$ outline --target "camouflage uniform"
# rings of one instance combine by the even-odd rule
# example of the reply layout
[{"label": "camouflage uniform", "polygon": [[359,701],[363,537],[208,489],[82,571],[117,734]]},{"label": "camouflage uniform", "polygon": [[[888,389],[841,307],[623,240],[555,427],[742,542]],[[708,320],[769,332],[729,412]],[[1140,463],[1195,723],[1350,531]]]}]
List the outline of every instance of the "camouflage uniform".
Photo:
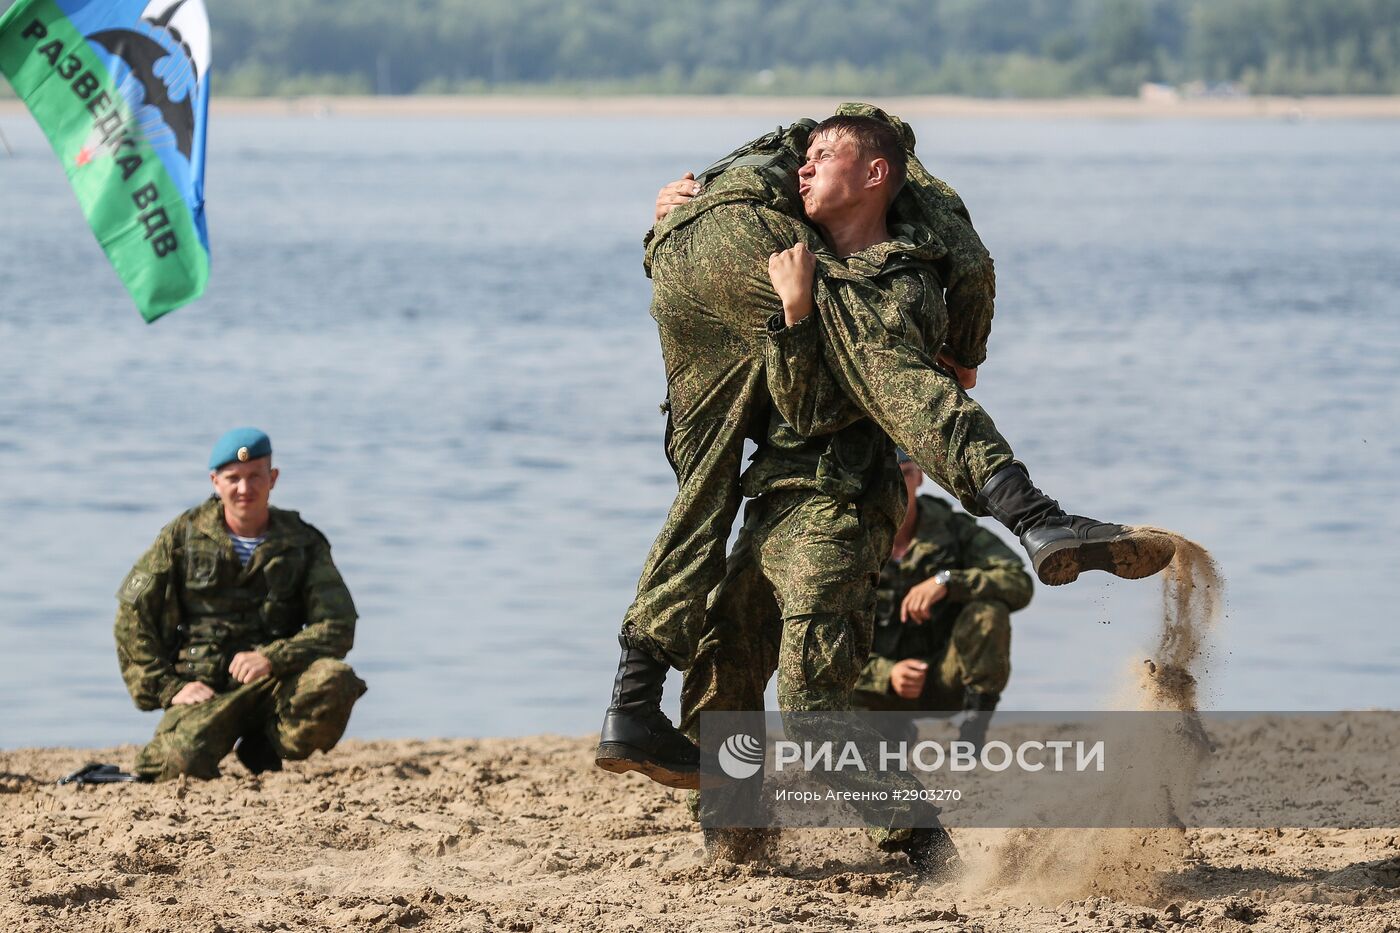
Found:
[{"label": "camouflage uniform", "polygon": [[[845,258],[836,257],[800,218],[794,179],[741,166],[724,173],[693,201],[672,211],[651,233],[647,257],[668,380],[667,452],[681,488],[644,569],[637,599],[624,621],[624,639],[687,671],[681,728],[694,739],[703,710],[761,709],[764,684],[776,669],[780,704],[785,711],[845,711],[870,647],[875,583],[905,506],[903,486],[886,430],[905,441],[936,477],[972,502],[985,480],[1013,457],[988,417],[932,360],[951,333],[937,265],[949,252],[925,226],[899,225],[895,238]],[[767,268],[769,255],[801,241],[816,254],[815,315],[787,328]],[[716,583],[741,493],[753,500],[709,614],[704,602]],[[960,361],[981,363],[987,327],[959,327]],[[889,842],[908,837],[908,830],[890,830],[879,822],[887,811],[868,815],[879,837]],[[736,483],[745,436],[759,441],[753,462]],[[872,748],[879,735],[850,735]],[[990,316],[990,293],[981,311]]]},{"label": "camouflage uniform", "polygon": [[[1032,596],[1032,582],[1018,556],[998,538],[968,516],[954,512],[949,503],[930,495],[918,498],[918,524],[909,549],[901,558],[886,561],[878,589],[873,648],[851,698],[857,708],[876,710],[962,710],[967,689],[993,696],[1001,694],[1010,675],[1010,613],[1025,608]],[[909,590],[943,570],[950,571],[947,596],[934,606],[928,623],[900,623],[900,607]],[[912,658],[926,662],[928,667],[923,694],[915,699],[900,698],[892,689],[890,676],[896,662]]]},{"label": "camouflage uniform", "polygon": [[[831,493],[850,501],[867,487],[839,467],[855,446],[836,441],[796,456],[774,451],[769,399],[794,438],[854,428],[874,438],[867,414],[938,481],[976,509],[975,493],[996,470],[1011,462],[1013,454],[984,411],[932,360],[951,332],[937,267],[948,251],[925,227],[897,227],[897,238],[841,260],[798,217],[795,179],[778,179],[747,167],[729,170],[694,200],[672,211],[653,231],[646,256],[654,285],[652,312],[659,328],[668,384],[667,454],[679,480],[677,496],[644,566],[636,600],[623,621],[624,638],[680,669],[688,668],[695,651],[707,597],[724,575],[724,548],[740,503],[739,474],[745,437],[759,440],[764,473],[814,471]],[[767,274],[768,256],[802,241],[817,255],[816,313],[793,328],[782,327],[781,303]],[[980,362],[987,329],[960,327],[966,345],[956,357]]]},{"label": "camouflage uniform", "polygon": [[751,501],[728,562],[726,575],[711,605],[694,662],[685,673],[680,727],[693,739],[697,737],[700,712],[762,710],[766,683],[777,672],[779,707],[786,711],[846,710],[872,639],[874,587],[883,554],[888,552],[895,526],[887,514],[870,501],[884,493],[880,490],[862,500],[846,501],[801,490],[782,490]]},{"label": "camouflage uniform", "polygon": [[[240,737],[261,731],[280,758],[299,759],[332,748],[344,732],[353,704],[367,688],[341,659],[351,649],[357,615],[351,597],[331,559],[329,542],[294,512],[272,508],[265,539],[245,567],[237,557],[224,524],[222,503],[214,497],[169,523],[129,573],[118,592],[115,638],[123,677],[138,709],[167,709],[153,740],[138,753],[136,772],[159,781],[183,774],[206,778],[219,776],[218,764]],[[271,662],[272,676],[240,686],[227,671],[233,655],[255,649]],[[191,680],[209,685],[218,696],[197,705],[171,707],[171,699]]]},{"label": "camouflage uniform", "polygon": [[[817,339],[815,326],[780,327],[781,314],[773,315],[764,346],[768,383],[776,401],[751,463],[743,474],[739,490],[751,500],[722,582],[715,592],[683,683],[681,729],[696,740],[701,712],[762,709],[766,681],[777,672],[779,706],[785,713],[850,710],[850,696],[871,647],[876,582],[905,508],[904,486],[888,436],[849,404],[833,383],[822,379],[820,350],[803,342]],[[827,277],[842,282],[844,307],[860,302],[859,314],[877,320],[918,322],[927,316],[926,295],[937,295],[937,284],[928,271],[930,243],[916,228],[900,228],[900,236],[842,260],[823,251],[821,263]],[[879,839],[892,841],[908,836],[908,829],[890,830],[883,821],[891,818],[887,805],[869,814]],[[913,778],[871,775],[872,791],[902,783],[917,791]],[[847,727],[844,736],[873,750],[879,735]],[[818,721],[794,721],[791,730],[813,729],[812,740],[826,738]],[[745,205],[738,218],[754,230],[753,207]],[[942,323],[934,314],[931,328]]]}]

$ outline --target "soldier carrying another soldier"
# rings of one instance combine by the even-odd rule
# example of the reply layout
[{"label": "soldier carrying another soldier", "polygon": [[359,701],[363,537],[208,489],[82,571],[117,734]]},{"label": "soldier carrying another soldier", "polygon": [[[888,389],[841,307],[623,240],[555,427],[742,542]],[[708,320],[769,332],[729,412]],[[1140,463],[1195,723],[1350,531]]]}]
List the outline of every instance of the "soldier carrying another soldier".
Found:
[{"label": "soldier carrying another soldier", "polygon": [[[916,164],[912,133],[884,113],[862,107],[810,127],[796,125],[783,133],[778,161],[738,159],[700,191],[687,181],[679,204],[666,205],[664,188],[646,253],[668,384],[667,454],[677,473],[678,493],[650,555],[621,635],[623,651],[594,761],[613,772],[636,770],[673,787],[698,786],[699,749],[693,744],[701,713],[762,709],[764,685],[777,673],[779,707],[786,713],[845,711],[870,649],[875,583],[905,510],[893,439],[971,511],[993,515],[1019,535],[1042,582],[1057,586],[1092,568],[1133,579],[1157,572],[1172,558],[1171,539],[1067,513],[1035,487],[986,412],[966,394],[984,357],[991,305],[975,321],[948,313],[938,262],[949,250],[921,219],[925,202],[899,207],[906,179],[973,235],[959,200]],[[906,853],[919,875],[947,877],[957,856],[931,808],[910,805],[901,814],[861,810],[882,849]],[[685,671],[680,730],[661,713],[659,702],[668,665]],[[742,498],[749,498],[740,534],[724,562],[724,545]],[[758,444],[748,469],[740,469],[746,436]],[[853,722],[852,740],[872,745],[871,731]],[[794,172],[784,160],[806,153]]]},{"label": "soldier carrying another soldier", "polygon": [[[844,709],[869,649],[873,584],[905,509],[893,451],[895,443],[971,513],[992,515],[1021,539],[1036,575],[1047,585],[1067,584],[1089,569],[1136,580],[1168,565],[1175,545],[1166,535],[1071,514],[1037,488],[985,410],[968,395],[986,351],[992,311],[990,263],[956,193],[926,172],[913,155],[914,135],[902,122],[866,105],[849,105],[820,125],[795,125],[775,136],[776,157],[755,164],[741,157],[703,185],[686,179],[663,188],[646,253],[669,390],[666,453],[677,473],[678,489],[621,628],[622,653],[595,760],[610,772],[636,770],[673,787],[697,785],[700,751],[659,709],[668,668],[686,671],[682,717],[693,725],[702,710],[761,709],[763,684],[781,665],[767,627],[792,648],[816,643],[840,646],[842,658],[821,660],[824,683],[812,671],[792,670],[792,709]],[[984,300],[948,307],[949,282],[983,281]],[[725,544],[743,497],[751,499],[740,535],[726,563]],[[965,257],[976,274],[940,267],[950,254]],[[745,439],[758,443],[750,466],[742,468]]]}]

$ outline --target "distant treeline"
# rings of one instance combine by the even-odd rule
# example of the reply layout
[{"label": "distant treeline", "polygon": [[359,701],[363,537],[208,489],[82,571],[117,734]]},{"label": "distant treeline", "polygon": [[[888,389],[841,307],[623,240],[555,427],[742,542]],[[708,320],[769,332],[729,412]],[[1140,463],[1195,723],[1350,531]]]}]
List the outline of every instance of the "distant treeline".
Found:
[{"label": "distant treeline", "polygon": [[208,0],[218,76],[216,94],[569,92],[907,94],[924,93],[1036,97],[1135,93],[1143,82],[1234,84],[1255,93],[1400,93],[1400,0],[714,0],[686,4],[635,0]]}]

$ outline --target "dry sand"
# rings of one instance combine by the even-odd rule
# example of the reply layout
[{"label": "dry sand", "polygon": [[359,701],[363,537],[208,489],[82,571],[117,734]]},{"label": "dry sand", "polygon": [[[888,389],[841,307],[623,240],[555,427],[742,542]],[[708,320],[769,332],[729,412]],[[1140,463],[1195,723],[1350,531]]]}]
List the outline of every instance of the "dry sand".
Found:
[{"label": "dry sand", "polygon": [[[0,752],[0,929],[31,931],[188,931],[323,930],[517,931],[942,930],[1031,931],[1105,929],[1315,930],[1400,931],[1400,834],[1393,830],[1200,830],[1185,832],[1179,858],[1137,874],[1124,886],[1106,878],[1096,894],[1084,891],[1081,878],[1039,877],[1034,885],[980,871],[962,884],[920,886],[907,877],[900,857],[879,855],[858,830],[810,830],[785,833],[774,858],[763,867],[708,863],[680,792],[667,791],[636,775],[615,776],[593,768],[591,739],[538,737],[518,740],[354,742],[278,773],[253,779],[231,758],[223,779],[185,784],[55,787],[51,780],[89,759],[130,763],[134,748]],[[1007,833],[994,830],[953,831],[974,866],[1003,858]],[[1057,831],[1065,859],[1082,853],[1088,840],[1073,831]]]},{"label": "dry sand", "polygon": [[[1400,118],[1400,96],[1248,97],[1163,102],[1115,97],[1042,100],[973,98],[941,96],[880,97],[674,96],[646,95],[585,96],[504,94],[445,96],[320,96],[285,98],[233,98],[216,96],[210,104],[214,115],[282,116],[523,117],[579,116],[648,117],[673,116],[760,116],[784,119],[829,113],[843,100],[868,99],[905,118],[1102,119],[1395,119]],[[0,99],[0,117],[20,115],[24,106],[15,99]]]},{"label": "dry sand", "polygon": [[[1042,931],[1113,929],[1400,932],[1400,833],[1393,829],[952,830],[968,866],[959,881],[922,885],[909,876],[904,857],[879,854],[860,830],[788,830],[761,864],[709,861],[681,795],[634,774],[615,776],[592,766],[593,738],[520,739],[354,742],[275,774],[251,777],[230,757],[225,777],[209,782],[57,788],[52,780],[91,759],[130,764],[134,748],[0,752],[0,928],[30,931],[420,930],[425,931],[729,931],[733,930]],[[1181,540],[1176,561],[1163,578],[1164,608],[1157,658],[1143,672],[1135,700],[1143,709],[1193,711],[1196,679],[1220,603],[1221,581],[1206,551]],[[1201,750],[1190,736],[1147,740],[1140,753],[1180,801],[1207,792],[1216,804],[1253,778],[1289,768],[1292,745],[1329,740],[1301,732],[1259,745],[1257,729],[1247,723],[1211,733],[1219,748],[1243,750],[1243,769],[1198,782]],[[1365,797],[1387,786],[1395,757],[1384,753],[1350,765],[1349,784]],[[1083,805],[1100,811],[1115,804],[1100,794]]]}]

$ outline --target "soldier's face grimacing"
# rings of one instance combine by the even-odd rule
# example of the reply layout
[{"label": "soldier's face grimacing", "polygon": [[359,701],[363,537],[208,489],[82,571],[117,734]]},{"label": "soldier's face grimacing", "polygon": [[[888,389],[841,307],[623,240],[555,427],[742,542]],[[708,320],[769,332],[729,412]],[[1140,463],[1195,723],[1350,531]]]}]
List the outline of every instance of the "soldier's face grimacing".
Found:
[{"label": "soldier's face grimacing", "polygon": [[239,523],[261,524],[268,514],[270,494],[275,485],[279,471],[272,467],[270,457],[264,457],[244,462],[232,462],[211,473],[211,480],[216,493],[222,502],[227,516],[231,516]]},{"label": "soldier's face grimacing", "polygon": [[884,159],[863,159],[855,141],[845,135],[826,131],[810,139],[805,162],[798,170],[799,193],[808,218],[818,225],[825,225],[836,220],[856,205],[872,198],[883,200],[883,192],[878,187],[888,176],[888,166]]}]

